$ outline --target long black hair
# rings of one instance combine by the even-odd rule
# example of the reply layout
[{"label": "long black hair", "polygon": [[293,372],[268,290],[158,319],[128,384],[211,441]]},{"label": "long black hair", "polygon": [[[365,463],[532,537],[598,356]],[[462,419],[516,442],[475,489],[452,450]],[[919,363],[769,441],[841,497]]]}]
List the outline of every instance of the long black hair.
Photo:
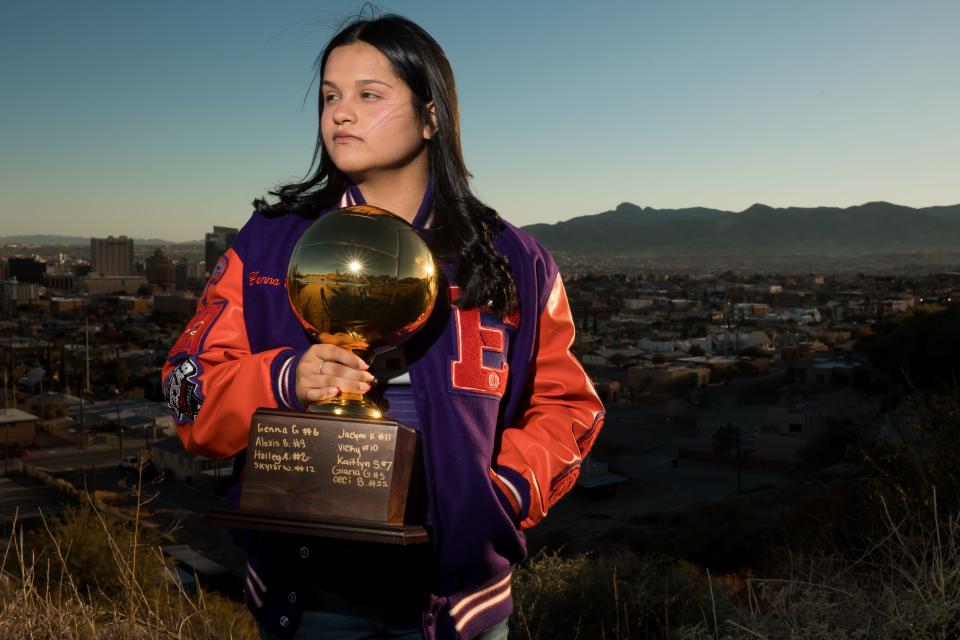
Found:
[{"label": "long black hair", "polygon": [[[518,296],[506,259],[494,249],[491,238],[501,227],[500,215],[475,197],[469,187],[469,174],[462,155],[458,99],[452,69],[441,47],[425,30],[404,17],[388,14],[374,19],[360,19],[349,24],[333,37],[317,60],[317,72],[321,80],[328,57],[335,48],[360,41],[371,45],[386,57],[394,73],[411,88],[413,107],[422,125],[432,122],[428,104],[433,103],[435,124],[428,148],[430,170],[434,185],[433,209],[436,221],[427,241],[441,260],[446,258],[456,265],[460,295],[457,303],[462,309],[487,306],[502,318],[518,308]],[[270,206],[262,198],[252,203],[261,212],[297,211],[309,215],[333,206],[348,185],[348,179],[334,164],[326,150],[319,127],[311,169],[303,181],[286,185],[270,193],[280,201]],[[320,118],[324,104],[321,90],[318,100]]]}]

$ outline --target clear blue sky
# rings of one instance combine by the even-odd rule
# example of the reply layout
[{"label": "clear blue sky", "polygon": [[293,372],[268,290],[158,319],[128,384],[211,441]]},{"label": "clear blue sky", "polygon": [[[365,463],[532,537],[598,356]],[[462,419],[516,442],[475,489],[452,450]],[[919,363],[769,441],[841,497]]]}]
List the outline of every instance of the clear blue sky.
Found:
[{"label": "clear blue sky", "polygon": [[[960,203],[960,1],[813,0],[565,2],[454,2],[402,0],[378,5],[418,21],[441,43],[453,63],[461,99],[465,153],[477,193],[514,223],[552,222],[609,209],[624,201],[661,208],[705,206],[739,211],[758,201],[774,206],[847,206],[877,199],[917,206]],[[54,2],[46,0],[5,0],[0,8],[0,234],[45,233],[198,239],[215,224],[241,226],[249,216],[251,199],[306,172],[316,132],[315,89],[309,96],[313,60],[341,20],[357,12],[362,3],[331,0],[268,2],[202,0]]]}]

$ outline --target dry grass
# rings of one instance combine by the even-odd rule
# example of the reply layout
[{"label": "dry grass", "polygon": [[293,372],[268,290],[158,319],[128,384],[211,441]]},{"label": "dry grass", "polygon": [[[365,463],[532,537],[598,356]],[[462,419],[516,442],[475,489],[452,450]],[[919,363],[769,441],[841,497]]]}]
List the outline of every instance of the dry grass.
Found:
[{"label": "dry grass", "polygon": [[[24,544],[21,536],[6,549],[16,555],[14,563],[20,568],[16,574],[5,571],[0,579],[0,638],[13,640],[32,639],[139,640],[222,638],[253,639],[258,637],[255,629],[239,606],[215,595],[209,595],[202,592],[192,595],[175,586],[164,584],[151,588],[133,580],[132,565],[117,564],[118,577],[129,585],[114,601],[106,591],[81,590],[77,580],[66,570],[69,562],[64,550],[59,548],[54,558],[42,562],[23,556]],[[163,564],[162,556],[157,548],[141,559]]]},{"label": "dry grass", "polygon": [[111,507],[103,511],[86,492],[78,492],[79,505],[68,508],[62,518],[45,519],[44,528],[27,534],[16,526],[0,561],[0,640],[54,639],[113,640],[146,640],[255,639],[259,637],[254,622],[242,605],[201,589],[191,594],[174,577],[172,564],[162,556],[159,533],[143,526],[140,515],[146,500],[142,498],[141,483],[133,490],[130,513]]},{"label": "dry grass", "polygon": [[[662,556],[644,555],[623,551],[610,556],[580,555],[566,559],[557,554],[540,553],[515,572],[513,583],[515,606],[511,626],[514,636],[520,638],[620,639],[637,638],[694,637],[677,635],[682,629],[694,628],[712,608],[706,576],[696,566]],[[733,615],[734,609],[726,600],[718,605],[724,615]]]},{"label": "dry grass", "polygon": [[[944,640],[960,637],[960,519],[890,520],[887,534],[853,557],[828,554],[797,556],[784,549],[782,567],[765,578],[743,575],[712,576],[708,570],[667,558],[623,553],[610,557],[539,555],[517,572],[514,583],[516,609],[512,623],[513,637],[622,640],[640,638],[680,640],[733,639],[859,640],[890,638],[901,640]],[[4,550],[0,580],[0,639],[154,640],[258,637],[251,619],[241,606],[213,594],[190,594],[167,579],[170,569],[150,531],[139,531],[135,521],[121,522],[87,505],[72,510],[30,537],[19,531]]]},{"label": "dry grass", "polygon": [[784,569],[787,579],[747,580],[747,607],[735,622],[761,638],[859,639],[863,638],[932,639],[945,640],[960,637],[960,519],[952,517],[941,520],[935,515],[929,519],[907,518],[897,521],[889,517],[887,533],[855,557],[824,554],[798,558],[787,555]]},{"label": "dry grass", "polygon": [[[709,569],[668,557],[621,552],[614,555],[564,558],[556,554],[540,554],[516,571],[513,587],[516,606],[511,625],[513,638],[539,639],[772,640],[946,640],[960,638],[960,517],[940,515],[935,491],[924,506],[905,516],[903,509],[885,510],[885,526],[862,549],[824,548],[815,553],[795,553],[783,546],[779,563],[764,567],[762,578],[745,572],[715,577]],[[141,525],[144,500],[138,487],[127,511],[99,508],[90,497],[29,536],[17,530],[0,558],[0,640],[54,639],[137,640],[230,638],[257,639],[254,621],[242,606],[211,593],[189,593],[169,578],[171,566],[159,550],[160,534]]]},{"label": "dry grass", "polygon": [[513,587],[517,605],[511,627],[519,638],[627,640],[632,638],[683,640],[781,639],[802,640],[948,640],[960,637],[960,518],[904,519],[896,522],[890,517],[886,534],[858,553],[834,551],[797,556],[784,547],[781,566],[764,570],[775,577],[764,578],[747,575],[710,576],[710,571],[684,562],[623,553],[607,558],[581,556],[565,560],[556,555],[541,555],[517,572]]}]

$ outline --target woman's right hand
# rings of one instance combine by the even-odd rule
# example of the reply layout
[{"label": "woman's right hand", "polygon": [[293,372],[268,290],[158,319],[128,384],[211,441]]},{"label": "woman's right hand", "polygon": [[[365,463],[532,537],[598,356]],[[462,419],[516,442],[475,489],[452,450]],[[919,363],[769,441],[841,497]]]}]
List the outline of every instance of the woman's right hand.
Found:
[{"label": "woman's right hand", "polygon": [[331,398],[342,392],[363,393],[370,390],[374,377],[367,371],[368,365],[360,358],[342,347],[331,344],[313,344],[303,355],[298,362],[296,372],[296,392],[298,400],[305,405]]}]

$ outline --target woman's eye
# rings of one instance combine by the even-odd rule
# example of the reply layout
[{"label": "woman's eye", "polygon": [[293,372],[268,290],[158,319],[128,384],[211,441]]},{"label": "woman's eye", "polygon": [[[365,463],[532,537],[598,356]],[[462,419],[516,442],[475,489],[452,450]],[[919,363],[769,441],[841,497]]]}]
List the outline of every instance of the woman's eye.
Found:
[{"label": "woman's eye", "polygon": [[326,103],[330,103],[334,101],[337,97],[336,94],[335,94],[329,93],[331,94],[326,94],[324,97],[324,102]]},{"label": "woman's eye", "polygon": [[374,99],[379,98],[379,95],[375,93],[367,91],[365,91],[361,93],[361,97],[366,100],[370,100]]}]

